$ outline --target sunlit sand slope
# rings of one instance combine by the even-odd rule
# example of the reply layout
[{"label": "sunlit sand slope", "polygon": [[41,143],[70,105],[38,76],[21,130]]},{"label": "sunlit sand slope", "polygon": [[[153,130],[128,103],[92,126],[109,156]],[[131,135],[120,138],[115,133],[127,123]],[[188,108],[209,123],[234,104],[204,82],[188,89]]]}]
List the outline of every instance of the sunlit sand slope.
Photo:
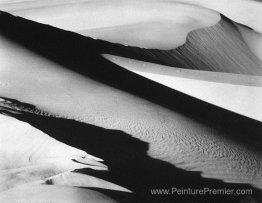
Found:
[{"label": "sunlit sand slope", "polygon": [[72,2],[63,2],[55,1],[47,5],[41,5],[47,3],[35,2],[24,3],[12,4],[3,5],[1,9],[16,15],[39,22],[51,25],[63,29],[81,33],[90,36],[110,41],[134,46],[150,48],[171,49],[179,46],[185,43],[187,35],[190,31],[197,29],[214,25],[219,21],[220,17],[218,13],[214,11],[196,6],[168,1],[120,1],[112,0],[110,1],[100,0],[98,1],[77,1],[72,4]]},{"label": "sunlit sand slope", "polygon": [[248,117],[262,121],[262,97],[261,93],[262,77],[254,76],[239,75],[227,73],[216,73],[208,71],[202,71],[178,69],[166,66],[163,66],[145,62],[109,55],[105,55],[105,58],[133,72],[160,83],[169,87],[200,99],[202,100]]},{"label": "sunlit sand slope", "polygon": [[[37,47],[41,53],[42,48],[48,47],[48,54],[43,57],[17,44],[10,41],[6,37],[1,37],[2,48],[0,57],[2,62],[0,79],[1,83],[0,95],[6,97],[32,104],[51,114],[112,130],[118,130],[149,144],[148,155],[153,158],[164,161],[184,169],[203,172],[203,176],[219,179],[229,182],[240,183],[248,183],[261,188],[261,152],[255,147],[260,142],[255,129],[248,128],[248,124],[253,122],[210,105],[199,103],[199,101],[177,92],[172,91],[126,71],[122,68],[102,58],[95,48],[96,43],[102,43],[49,27],[40,25],[36,25],[32,22],[24,21],[17,18],[12,18],[13,21],[18,22],[19,26],[28,25],[39,26],[37,30],[30,29],[30,35],[35,31],[41,33],[41,40],[35,32],[35,38],[30,40],[38,40],[38,46],[32,45],[33,49]],[[229,121],[231,117],[242,122],[242,126],[237,126],[233,122],[231,126],[223,126],[220,122]],[[55,63],[50,60],[54,56],[60,56],[55,53],[60,53],[63,59],[63,63]],[[165,103],[165,94],[170,96],[170,103]],[[66,47],[73,42],[77,43],[77,47]],[[196,113],[198,109],[204,113],[200,116]],[[223,114],[227,116],[220,121],[219,116]],[[26,36],[22,34],[19,39],[23,41]],[[257,140],[247,139],[251,136],[255,136]],[[73,67],[82,74],[73,72]],[[81,67],[75,60],[81,61]],[[194,105],[199,107],[192,111]],[[48,44],[40,43],[47,40]],[[25,41],[29,44],[34,41]],[[216,120],[211,116],[215,114]]]},{"label": "sunlit sand slope", "polygon": [[[52,138],[40,131],[34,128],[28,124],[17,120],[13,118],[1,115],[0,134],[1,143],[0,156],[1,163],[0,174],[0,190],[3,191],[22,184],[45,179],[64,172],[82,168],[91,168],[101,170],[106,170],[107,168],[105,165],[97,161],[101,159],[89,155],[83,151],[64,144]],[[3,103],[1,103],[0,111],[3,111]]]},{"label": "sunlit sand slope", "polygon": [[[220,2],[193,0],[182,1],[176,0],[150,1],[146,0],[140,1],[135,0],[127,1],[102,1],[104,0],[94,1],[85,0],[73,1],[69,0],[59,1],[20,1],[13,3],[0,3],[1,9],[32,20],[79,33],[88,36],[126,45],[165,50],[176,48],[184,44],[189,33],[202,28],[207,28],[217,23],[220,19],[219,12],[235,22],[239,23],[254,29],[247,30],[238,25],[242,36],[237,31],[233,23],[229,24],[222,21],[219,25],[207,30],[190,35],[185,47],[174,52],[162,53],[151,51],[155,58],[164,60],[166,65],[172,65],[176,64],[180,67],[250,74],[261,74],[261,64],[253,54],[261,59],[261,20],[262,6],[261,2],[249,0],[219,1]],[[216,53],[216,58],[209,56]],[[183,58],[188,56],[188,60]]]}]

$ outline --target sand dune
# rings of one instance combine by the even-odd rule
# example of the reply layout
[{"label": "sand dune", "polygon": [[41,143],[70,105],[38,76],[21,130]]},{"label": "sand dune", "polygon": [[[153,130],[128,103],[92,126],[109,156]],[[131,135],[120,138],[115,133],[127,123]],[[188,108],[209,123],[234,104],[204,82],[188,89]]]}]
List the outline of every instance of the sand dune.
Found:
[{"label": "sand dune", "polygon": [[211,0],[204,0],[206,1],[198,0],[173,0],[171,1],[179,2],[188,3],[201,6],[215,10],[231,19],[236,22],[247,26],[250,27],[256,31],[260,33],[262,33],[262,19],[261,21],[262,7],[261,2],[256,0],[234,0],[230,1],[224,0],[217,1],[215,2]]},{"label": "sand dune", "polygon": [[153,48],[169,49],[177,47],[185,43],[186,37],[189,31],[213,25],[217,23],[220,19],[219,14],[213,11],[195,6],[167,1],[100,1],[80,1],[76,3],[67,3],[45,6],[34,8],[27,7],[26,3],[24,7],[16,10],[3,6],[3,10],[10,12],[15,15],[21,16],[32,20],[67,30],[78,32],[97,38],[106,40],[140,47]]},{"label": "sand dune", "polygon": [[[261,92],[262,78],[254,76],[242,76],[242,78],[237,75],[226,73],[201,72],[193,70],[174,69],[174,68],[134,60],[110,55],[105,55],[106,58],[124,68],[164,85],[210,103],[226,109],[257,120],[262,121],[262,114],[261,110],[262,98]],[[244,85],[252,83],[253,80],[253,85]],[[235,84],[231,84],[235,82]]]},{"label": "sand dune", "polygon": [[[155,1],[155,2],[145,0],[143,1],[112,1],[77,0],[79,1],[66,0],[60,1],[26,1],[4,2],[0,3],[2,10],[39,22],[55,26],[60,28],[77,32],[89,36],[123,44],[149,48],[172,49],[184,44],[187,34],[193,30],[213,25],[220,20],[216,11],[236,22],[252,28],[255,30],[241,31],[244,35],[244,39],[254,53],[261,59],[261,49],[259,45],[261,41],[260,33],[262,32],[261,21],[262,6],[259,1],[249,0],[235,0],[229,2],[225,0],[214,3],[213,1],[196,1],[188,0],[184,1],[176,0]],[[155,9],[161,7],[161,10]],[[114,5],[113,7],[108,5]]]},{"label": "sand dune", "polygon": [[[70,171],[81,168],[86,168],[88,167],[99,170],[106,170],[107,168],[105,165],[97,161],[101,159],[89,155],[83,151],[64,144],[52,138],[40,131],[34,128],[28,124],[6,116],[1,116],[1,123],[0,127],[1,133],[1,144],[0,157],[1,161],[0,176],[0,190],[6,190],[15,186],[38,180],[42,180],[49,177],[59,174],[66,171]],[[3,109],[2,103],[0,109]]]},{"label": "sand dune", "polygon": [[251,30],[243,26],[239,25],[237,25],[237,26],[239,30],[242,35],[242,36],[249,47],[252,51],[252,52],[256,54],[256,56],[262,60],[262,34],[254,32]]},{"label": "sand dune", "polygon": [[84,202],[82,203],[93,202],[117,202],[108,196],[96,191],[88,189],[73,187],[59,186],[41,185],[34,184],[32,185],[25,185],[8,191],[0,194],[1,202],[6,203],[13,203],[22,202],[58,202],[75,203]]},{"label": "sand dune", "polygon": [[[39,1],[27,3],[23,2],[19,4],[14,4],[3,6],[3,10],[8,11],[15,15],[21,16],[32,20],[67,30],[73,31],[91,37],[132,46],[148,48],[146,50],[138,50],[139,54],[145,57],[159,62],[166,65],[183,68],[245,74],[258,75],[262,75],[262,64],[259,44],[261,40],[258,34],[254,31],[244,32],[237,29],[235,23],[224,17],[221,19],[219,14],[211,10],[175,1],[103,1],[79,1],[72,6],[72,2],[68,1],[53,1],[48,5],[44,6]],[[235,1],[232,5],[233,12],[242,12],[242,5]],[[247,1],[243,3],[249,5],[253,8],[257,5],[256,9],[261,9],[260,3],[254,3]],[[211,7],[217,6],[219,11],[226,2],[221,2]],[[259,21],[258,16],[252,14],[249,18],[255,21],[254,18]],[[199,5],[198,1],[188,3]],[[206,2],[205,6],[211,6],[211,3]],[[217,57],[210,57],[215,54]]]},{"label": "sand dune", "polygon": [[[262,185],[261,118],[261,61],[259,57],[259,45],[253,46],[254,41],[259,41],[256,34],[255,40],[249,39],[254,32],[248,33],[232,21],[220,15],[215,11],[200,7],[171,1],[111,1],[79,1],[75,3],[69,0],[64,2],[54,1],[26,1],[2,3],[3,9],[36,21],[56,26],[57,28],[10,15],[4,12],[0,12],[0,62],[0,119],[0,158],[2,163],[0,173],[0,202],[35,201],[91,202],[137,201],[134,197],[146,202],[169,200],[175,201],[188,200],[182,197],[153,197],[149,190],[153,188],[187,187],[200,188],[204,187],[217,188],[251,188],[256,195],[233,196],[235,202],[260,202]],[[214,4],[219,12],[232,15],[232,19],[260,31],[258,14],[244,18],[235,18],[236,12],[245,12],[242,6],[256,6],[255,11],[259,11],[259,4],[246,1],[230,13],[221,7],[224,2]],[[185,197],[194,202],[219,202],[230,201],[230,197],[192,197]],[[83,36],[90,36],[122,44],[116,44]],[[202,6],[211,8],[211,4],[206,1]],[[83,35],[59,29],[58,28],[79,32]],[[238,1],[233,1],[228,9],[233,5],[238,5]],[[162,66],[158,64],[170,65],[174,67]],[[138,47],[155,48],[148,49]],[[194,4],[199,5],[197,0]]]},{"label": "sand dune", "polygon": [[[262,75],[262,61],[249,49],[250,43],[247,44],[243,39],[243,35],[239,31],[234,22],[222,16],[222,19],[214,26],[196,30],[189,33],[186,43],[179,47],[171,50],[148,49],[128,48],[142,57],[138,59],[141,60],[175,67],[191,69],[221,72],[254,75]],[[258,44],[252,48],[259,50],[259,45],[254,39],[253,43]],[[120,53],[110,53],[113,55],[121,55],[121,51]],[[130,54],[124,57],[130,57]]]},{"label": "sand dune", "polygon": [[[208,177],[218,178],[230,182],[237,182],[249,183],[261,187],[260,180],[261,176],[259,163],[261,160],[261,154],[253,151],[231,138],[236,132],[228,130],[218,130],[224,126],[221,126],[217,129],[213,124],[207,121],[203,124],[192,115],[184,114],[177,110],[180,108],[186,109],[187,105],[177,103],[172,110],[136,96],[94,80],[88,77],[88,72],[92,70],[92,66],[99,67],[103,69],[110,68],[117,69],[117,72],[122,73],[119,67],[107,62],[103,62],[102,56],[96,55],[102,63],[94,64],[89,60],[88,53],[83,59],[87,58],[87,62],[91,67],[87,68],[86,76],[77,74],[30,51],[2,37],[2,43],[5,47],[1,53],[1,58],[5,58],[5,63],[1,67],[1,95],[10,98],[14,98],[27,103],[30,103],[54,115],[60,115],[66,118],[88,123],[108,129],[113,129],[120,130],[143,141],[150,143],[148,154],[152,157],[166,161],[182,168],[201,171]],[[144,86],[147,82],[129,73],[126,77],[133,78],[137,81],[141,81]],[[57,31],[59,40],[62,40],[63,31]],[[66,49],[64,53],[71,54],[77,50],[70,51]],[[127,81],[123,76],[119,76],[119,80]],[[65,37],[66,41],[70,44],[70,37]],[[49,53],[56,51],[49,47]],[[145,95],[147,91],[142,89]],[[55,34],[52,39],[55,40]],[[188,97],[189,101],[193,99]],[[244,134],[241,136],[250,136]],[[13,58],[17,58],[14,62]]]}]

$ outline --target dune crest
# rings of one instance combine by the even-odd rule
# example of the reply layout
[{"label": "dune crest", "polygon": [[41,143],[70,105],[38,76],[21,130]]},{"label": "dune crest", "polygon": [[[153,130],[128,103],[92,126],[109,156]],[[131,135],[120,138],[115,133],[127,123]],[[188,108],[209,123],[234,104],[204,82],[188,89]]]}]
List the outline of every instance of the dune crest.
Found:
[{"label": "dune crest", "polygon": [[120,1],[112,0],[110,1],[100,0],[98,1],[80,1],[73,3],[66,3],[34,8],[29,7],[25,4],[24,8],[14,9],[2,7],[4,10],[13,14],[38,22],[51,25],[59,28],[76,32],[88,36],[105,40],[116,43],[120,43],[128,45],[148,48],[169,49],[178,47],[185,43],[188,33],[193,30],[214,25],[220,20],[219,14],[208,9],[192,5],[174,2],[165,0],[166,1],[139,1],[135,0],[129,1]]},{"label": "dune crest", "polygon": [[[149,63],[126,58],[109,55],[104,55],[104,57],[120,66],[140,75],[164,85],[192,96],[215,105],[240,114],[256,120],[262,121],[262,96],[261,92],[262,88],[262,77],[249,76],[243,77],[238,78],[238,84],[230,84],[232,79],[229,78],[239,77],[237,75],[226,73],[215,73],[217,77],[212,80],[214,81],[206,81],[211,77],[212,78],[213,73],[209,71],[202,72],[202,78],[200,72],[199,74],[194,70],[180,71],[176,68]],[[253,80],[256,85],[248,86],[244,85],[246,81],[250,83]],[[181,77],[185,71],[187,77]],[[225,77],[226,82],[219,82]],[[201,79],[196,79],[200,77]]]}]

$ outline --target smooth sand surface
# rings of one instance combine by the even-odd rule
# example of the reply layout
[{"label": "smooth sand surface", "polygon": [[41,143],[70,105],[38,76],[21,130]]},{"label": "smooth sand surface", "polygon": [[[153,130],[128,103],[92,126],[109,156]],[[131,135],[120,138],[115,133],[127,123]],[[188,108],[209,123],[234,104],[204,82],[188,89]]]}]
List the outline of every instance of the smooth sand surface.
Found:
[{"label": "smooth sand surface", "polygon": [[260,33],[255,32],[252,30],[248,28],[241,25],[237,25],[237,26],[245,41],[248,45],[249,47],[256,56],[262,60],[262,34]]},{"label": "smooth sand surface", "polygon": [[[22,122],[8,116],[0,115],[0,141],[0,159],[1,163],[0,174],[0,190],[3,191],[26,183],[44,179],[64,172],[82,168],[92,168],[98,170],[107,170],[107,167],[103,164],[97,161],[101,159],[89,155],[85,152],[60,142],[50,137],[39,130],[29,125],[28,123]],[[2,101],[0,109],[3,110],[3,106]]]},{"label": "smooth sand surface", "polygon": [[179,47],[178,48],[166,51],[160,50],[145,50],[144,52],[154,56],[158,60],[163,61],[164,66],[165,65],[182,68],[211,71],[252,75],[262,75],[262,61],[252,52],[234,23],[229,19],[222,17],[222,19],[214,26],[196,30],[189,33],[186,43]]},{"label": "smooth sand surface", "polygon": [[[262,77],[254,76],[239,76],[235,74],[225,73],[217,73],[206,71],[187,70],[181,69],[175,69],[172,67],[163,66],[145,62],[109,55],[105,55],[105,58],[133,72],[174,89],[195,97],[202,100],[226,109],[257,120],[262,121],[262,93],[261,95],[262,87]],[[245,84],[252,84],[252,80],[254,85],[250,86]],[[229,84],[233,82],[234,84]]]},{"label": "smooth sand surface", "polygon": [[260,33],[262,33],[262,6],[261,1],[257,0],[222,0],[218,1],[208,0],[172,0],[170,1],[176,2],[180,2],[187,3],[195,5],[202,6],[207,8],[212,9],[226,16],[236,22],[247,26],[251,28]]},{"label": "smooth sand surface", "polygon": [[[261,123],[220,108],[219,106],[253,118],[260,120],[258,98],[260,87],[260,77],[244,75],[237,79],[234,74],[215,74],[207,72],[174,71],[168,68],[162,72],[163,66],[121,58],[111,62],[100,55],[116,50],[118,46],[82,37],[78,35],[9,16],[10,20],[9,28],[2,26],[0,40],[1,45],[0,54],[0,112],[13,117],[1,116],[2,126],[0,126],[1,138],[5,144],[2,152],[4,169],[0,171],[1,189],[5,191],[0,194],[0,200],[11,202],[22,201],[28,202],[60,200],[64,202],[103,201],[109,202],[129,195],[131,191],[142,196],[149,193],[150,188],[167,186],[216,187],[247,187],[262,188],[262,161],[260,129]],[[126,35],[126,30],[143,37],[134,45],[168,48],[171,37],[156,28],[159,24],[165,29],[168,25],[169,16],[180,20],[171,25],[180,27],[179,22],[188,25],[180,34],[187,33],[192,27],[192,19],[188,18],[195,10],[199,11],[196,24],[202,26],[220,19],[215,11],[174,3],[178,12],[174,14],[168,7],[174,4],[167,0],[167,4],[157,3],[149,9],[147,1],[129,4],[123,1],[118,8],[121,12],[117,13],[104,1],[97,1],[90,3],[79,3],[72,7],[70,0],[66,6],[54,1],[55,6],[42,8],[31,1],[32,5],[25,12],[22,3],[17,11],[13,6],[13,11],[36,16],[53,19],[58,26],[76,26],[91,35],[92,30],[85,29],[85,21],[76,21],[92,14],[91,10],[102,19],[89,16],[92,28],[97,28],[94,32],[113,41],[133,43],[137,39]],[[222,25],[225,21],[221,20],[217,24],[194,34],[192,38],[188,38],[190,48],[193,39],[203,45],[198,53],[216,55],[212,48],[203,51],[207,46],[207,41],[197,40],[204,33],[215,32],[227,34],[221,36],[218,41],[228,34]],[[239,73],[259,75],[260,71],[259,60],[246,51],[239,56],[246,62]],[[227,71],[237,71],[237,59],[228,55],[235,65],[225,66]],[[124,69],[126,68],[175,89],[176,91],[128,71]],[[221,53],[235,43],[233,39],[225,46],[216,46],[217,50]],[[145,27],[157,34],[147,42],[149,32]],[[167,15],[163,17],[163,12],[155,9],[155,5],[161,6]],[[139,12],[137,16],[127,12],[131,8]],[[233,34],[231,22],[227,22],[225,27],[230,27],[229,33]],[[1,22],[5,22],[6,14],[0,13]],[[98,29],[93,19],[103,22]],[[157,16],[160,21],[152,21],[151,15]],[[80,11],[73,20],[71,12]],[[193,61],[188,55],[193,49],[183,54]],[[116,31],[120,34],[117,38],[112,36]],[[19,31],[15,33],[8,33],[9,29]],[[242,42],[240,52],[246,48]],[[170,46],[177,46],[180,39]],[[57,13],[61,14],[61,19],[55,17]],[[106,48],[101,50],[101,42]],[[143,50],[152,55],[151,50]],[[221,54],[222,59],[226,59],[225,54]],[[36,5],[38,14],[33,10]],[[137,22],[137,18],[146,20]],[[162,43],[162,37],[168,39]],[[98,161],[105,160],[105,165]],[[106,165],[110,168],[105,173]],[[7,37],[15,38],[16,42]],[[114,28],[110,27],[114,21]],[[103,30],[109,34],[104,35]],[[247,99],[246,92],[250,95]],[[84,12],[89,9],[89,13]]]},{"label": "smooth sand surface", "polygon": [[[262,29],[260,26],[261,22],[262,4],[257,1],[248,0],[218,1],[220,2],[191,0],[181,1],[177,0],[151,1],[146,0],[142,1],[133,0],[127,1],[80,0],[76,1],[68,0],[59,1],[56,0],[52,1],[30,1],[4,2],[0,3],[1,10],[39,22],[51,25],[60,28],[76,32],[91,37],[106,40],[111,42],[140,47],[168,50],[176,48],[184,44],[189,33],[196,30],[214,25],[220,20],[219,12],[232,20],[250,27],[255,30],[240,29],[244,40],[248,45],[250,49],[257,57],[261,59],[261,38],[259,33]],[[248,64],[244,58],[239,64]],[[229,50],[233,53],[241,55],[233,50]],[[240,43],[235,43],[235,46]]]},{"label": "smooth sand surface", "polygon": [[[188,33],[192,30],[213,25],[217,22],[219,18],[215,12],[210,12],[213,10],[224,15],[237,23],[247,26],[254,30],[249,30],[241,29],[244,39],[254,53],[261,59],[261,42],[262,22],[261,20],[262,6],[261,2],[253,0],[235,0],[231,1],[223,0],[216,2],[209,0],[183,0],[157,1],[154,2],[145,0],[143,1],[114,1],[80,0],[76,1],[68,0],[59,1],[55,0],[49,0],[47,1],[4,1],[0,2],[1,10],[39,22],[48,24],[68,30],[74,31],[85,35],[110,41],[130,45],[149,48],[171,49],[183,44]],[[207,8],[211,10],[205,10],[202,8]],[[114,5],[113,8],[107,5]],[[161,8],[156,12],[156,8]],[[150,19],[147,15],[151,15]]]},{"label": "smooth sand surface", "polygon": [[10,190],[6,192],[0,194],[0,198],[1,202],[6,203],[16,203],[21,202],[32,203],[39,202],[58,203],[62,202],[71,203],[85,203],[92,202],[96,203],[105,202],[117,202],[108,196],[96,191],[88,189],[82,188],[62,186],[45,185],[35,184],[30,184],[28,185],[24,185]]},{"label": "smooth sand surface", "polygon": [[78,1],[73,4],[70,2],[58,3],[52,3],[46,6],[37,6],[38,4],[43,5],[40,1],[35,3],[37,7],[31,8],[31,2],[25,3],[23,7],[19,3],[17,10],[12,3],[13,8],[3,5],[2,9],[16,15],[39,22],[57,27],[63,29],[81,33],[87,36],[103,39],[108,41],[141,47],[152,48],[169,49],[177,47],[185,43],[187,34],[193,30],[214,25],[220,20],[219,14],[211,10],[191,5],[169,1],[118,1],[114,0],[108,1]]},{"label": "smooth sand surface", "polygon": [[[216,11],[226,16],[236,22],[248,26],[261,33],[262,31],[262,22],[261,18],[262,8],[261,2],[256,0],[234,0],[230,1],[226,0],[222,0],[215,2],[212,0],[171,0],[167,1],[160,1],[163,2],[168,2],[188,4],[195,5],[208,8]],[[33,8],[39,8],[47,6],[63,5],[69,4],[73,2],[75,4],[79,3],[90,2],[98,4],[103,1],[99,0],[76,0],[78,1],[66,0],[61,1],[57,0],[48,0],[43,2],[38,0],[28,1],[22,0],[16,1],[12,1],[8,0],[8,1],[3,0],[0,4],[4,10],[9,11],[20,11]],[[128,2],[138,2],[141,4],[146,3],[150,6],[151,1],[143,0],[145,1],[136,1],[132,0]],[[111,4],[116,1],[106,1]]]},{"label": "smooth sand surface", "polygon": [[249,183],[261,188],[261,154],[239,143],[235,140],[229,138],[236,133],[228,129],[225,131],[208,124],[203,123],[190,117],[193,115],[186,115],[178,111],[179,105],[175,107],[178,110],[171,110],[118,89],[106,85],[82,75],[70,71],[57,64],[50,61],[2,37],[1,42],[2,46],[0,58],[2,62],[0,78],[1,84],[0,92],[1,96],[16,99],[20,101],[32,104],[52,114],[90,124],[108,129],[123,131],[131,136],[143,141],[149,143],[148,155],[153,158],[163,160],[187,170],[202,171],[204,176],[221,179],[228,182],[236,182]]}]

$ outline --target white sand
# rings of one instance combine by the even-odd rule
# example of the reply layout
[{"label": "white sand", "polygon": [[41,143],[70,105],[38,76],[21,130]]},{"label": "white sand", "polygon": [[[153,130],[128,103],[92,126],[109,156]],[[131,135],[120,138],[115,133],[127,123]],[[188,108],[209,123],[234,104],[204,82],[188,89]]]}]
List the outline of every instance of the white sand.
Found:
[{"label": "white sand", "polygon": [[48,185],[31,184],[29,185],[24,185],[10,190],[3,193],[0,193],[0,197],[1,203],[19,203],[23,202],[28,203],[35,203],[39,202],[44,203],[63,203],[87,203],[92,202],[96,203],[105,202],[110,202],[108,203],[115,202],[109,197],[99,192],[93,190],[81,188],[73,187]]},{"label": "white sand", "polygon": [[[105,58],[129,70],[166,86],[207,102],[226,109],[256,120],[262,121],[262,77],[256,76],[239,76],[236,74],[202,71],[178,69],[173,67],[163,66],[131,59],[110,55],[105,55]],[[252,86],[244,84],[250,81],[254,81]],[[231,84],[234,79],[236,84]],[[210,77],[214,81],[208,81]],[[216,75],[216,78],[213,76]]]},{"label": "white sand", "polygon": [[[203,176],[236,183],[248,183],[261,188],[262,170],[262,154],[253,151],[228,138],[233,132],[224,132],[210,127],[179,113],[95,81],[70,71],[0,37],[0,96],[8,97],[32,104],[52,114],[110,129],[120,130],[136,138],[149,143],[148,155],[154,158],[166,161],[178,167],[191,171],[201,171]],[[4,1],[0,1],[0,10],[9,11],[13,14],[68,30],[74,31],[92,37],[140,47],[170,49],[183,44],[189,32],[196,29],[215,25],[220,19],[218,11],[237,22],[251,27],[258,32],[262,32],[261,3],[247,0],[214,1],[186,0],[181,3],[175,0],[167,1],[107,1],[103,0],[91,1],[56,0],[40,1]],[[79,168],[87,167],[88,163],[96,164],[93,169],[105,169],[104,165],[98,162],[99,158],[89,156],[84,152],[59,142],[29,125],[12,118],[0,116],[0,160],[2,164],[0,172],[0,188],[7,191],[0,193],[0,201],[16,202],[16,200],[28,202],[58,200],[63,202],[102,201],[111,202],[110,198],[100,193],[76,187],[98,187],[123,191],[129,191],[119,186],[93,177],[67,172]],[[132,71],[165,85],[218,106],[261,121],[261,78],[246,76],[236,79],[235,74],[215,74],[207,72],[182,71],[178,72],[162,66],[120,58],[115,62]],[[241,27],[240,32],[252,51],[261,59],[261,35]],[[40,185],[39,180],[44,181],[48,178],[55,186]],[[80,163],[72,162],[72,158],[77,159]],[[187,2],[198,6],[182,4]],[[38,183],[24,184],[35,181]]]},{"label": "white sand", "polygon": [[257,57],[262,58],[261,38],[262,28],[262,2],[251,0],[221,0],[217,1],[209,0],[164,0],[160,1],[138,0],[121,1],[111,0],[79,0],[75,1],[71,0],[45,0],[47,1],[31,0],[9,1],[2,0],[0,3],[0,9],[32,20],[79,33],[84,35],[109,41],[129,45],[148,48],[169,49],[175,48],[185,43],[187,34],[191,31],[197,29],[214,25],[220,20],[218,12],[238,23],[248,26],[255,30],[240,29],[246,42]]},{"label": "white sand", "polygon": [[[89,168],[107,170],[106,166],[99,162],[97,162],[95,157],[90,156],[85,152],[62,143],[52,138],[35,128],[26,123],[10,117],[2,115],[0,115],[0,163],[1,161],[0,170],[0,191],[6,190],[17,186],[23,184],[44,179],[68,171],[81,168]],[[78,161],[78,163],[71,160],[74,159]]]},{"label": "white sand", "polygon": [[254,32],[254,31],[247,28],[243,26],[239,25],[237,25],[238,28],[243,37],[244,41],[246,42],[250,49],[256,56],[262,60],[262,34],[260,33]]},{"label": "white sand", "polygon": [[20,101],[32,104],[55,115],[60,115],[67,118],[73,119],[109,129],[113,129],[120,130],[136,138],[149,143],[148,155],[154,158],[160,159],[185,169],[202,171],[205,176],[224,180],[230,182],[236,182],[249,183],[257,186],[261,188],[262,169],[260,164],[262,160],[262,155],[252,151],[227,138],[232,132],[225,133],[212,128],[181,114],[162,107],[145,100],[108,86],[72,72],[2,38],[0,40],[2,47],[0,54],[1,67],[0,70],[0,95],[3,96],[16,99]]},{"label": "white sand", "polygon": [[97,1],[79,1],[75,3],[65,1],[65,3],[53,3],[60,1],[55,1],[48,6],[39,6],[40,2],[36,2],[33,9],[30,1],[28,5],[25,2],[22,7],[20,3],[16,10],[14,4],[12,4],[13,7],[3,5],[3,10],[19,16],[67,30],[78,32],[85,35],[110,41],[120,43],[141,47],[152,48],[169,49],[177,47],[185,43],[187,34],[191,31],[197,29],[214,25],[221,19],[218,13],[201,7],[168,1],[161,1],[155,0],[145,1],[105,0]]},{"label": "white sand", "polygon": [[222,14],[236,22],[250,27],[256,31],[262,33],[262,4],[260,1],[254,0],[221,0],[217,1],[211,0],[172,0],[170,1],[177,2],[182,2],[205,7],[217,11]]}]

